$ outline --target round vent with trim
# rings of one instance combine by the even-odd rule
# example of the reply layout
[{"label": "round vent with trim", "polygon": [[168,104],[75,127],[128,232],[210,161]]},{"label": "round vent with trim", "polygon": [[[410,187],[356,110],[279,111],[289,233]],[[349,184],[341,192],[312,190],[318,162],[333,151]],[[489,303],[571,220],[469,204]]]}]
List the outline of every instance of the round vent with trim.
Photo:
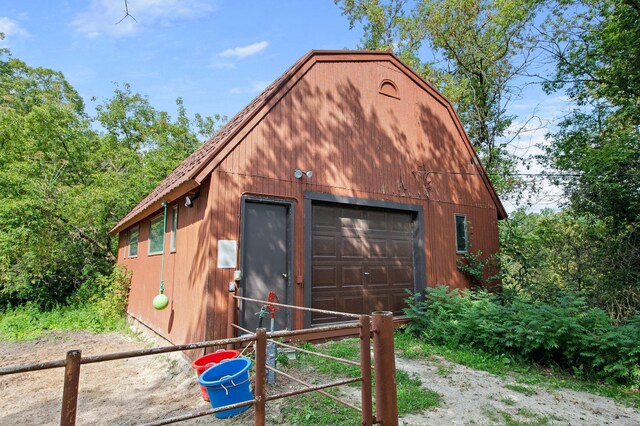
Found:
[{"label": "round vent with trim", "polygon": [[381,94],[398,99],[400,99],[399,94],[399,92],[396,84],[391,80],[386,79],[381,82],[379,92]]}]

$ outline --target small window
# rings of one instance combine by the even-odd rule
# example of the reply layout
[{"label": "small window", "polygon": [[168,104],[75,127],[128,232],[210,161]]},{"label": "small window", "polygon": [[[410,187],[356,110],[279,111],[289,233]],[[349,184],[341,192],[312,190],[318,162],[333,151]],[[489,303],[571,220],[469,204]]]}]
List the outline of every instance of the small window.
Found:
[{"label": "small window", "polygon": [[176,249],[176,235],[177,231],[178,209],[178,205],[173,206],[172,215],[171,230],[170,247],[170,251],[175,253]]},{"label": "small window", "polygon": [[466,216],[460,215],[455,215],[456,239],[456,253],[467,253],[468,249],[467,223]]},{"label": "small window", "polygon": [[148,253],[149,255],[162,253],[164,244],[164,235],[165,231],[163,228],[163,215],[160,215],[150,220],[149,242]]},{"label": "small window", "polygon": [[[137,257],[138,253],[139,226],[137,225],[130,229],[128,237],[129,241],[128,242],[128,257]],[[125,257],[127,254],[125,252]]]}]

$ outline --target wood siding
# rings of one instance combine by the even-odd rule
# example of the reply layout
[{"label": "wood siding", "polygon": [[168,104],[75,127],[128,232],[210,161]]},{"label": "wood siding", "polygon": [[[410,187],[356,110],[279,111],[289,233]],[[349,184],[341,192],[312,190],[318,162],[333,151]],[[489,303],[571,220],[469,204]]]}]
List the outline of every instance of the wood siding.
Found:
[{"label": "wood siding", "polygon": [[[164,273],[165,293],[169,298],[169,306],[160,312],[152,307],[152,301],[159,291],[161,264],[161,254],[148,256],[149,219],[163,213],[160,209],[139,223],[140,228],[138,254],[136,258],[124,258],[127,229],[120,234],[120,246],[117,261],[132,271],[132,284],[129,299],[128,313],[169,341],[179,343],[202,340],[204,336],[203,324],[205,320],[206,292],[206,285],[209,257],[206,249],[209,245],[209,236],[205,218],[208,204],[208,181],[200,188],[201,196],[195,200],[193,208],[185,208],[183,196],[169,205],[167,212],[167,226],[165,232],[165,269]],[[170,241],[172,210],[177,204],[178,210],[176,248],[175,252],[170,252]]]}]

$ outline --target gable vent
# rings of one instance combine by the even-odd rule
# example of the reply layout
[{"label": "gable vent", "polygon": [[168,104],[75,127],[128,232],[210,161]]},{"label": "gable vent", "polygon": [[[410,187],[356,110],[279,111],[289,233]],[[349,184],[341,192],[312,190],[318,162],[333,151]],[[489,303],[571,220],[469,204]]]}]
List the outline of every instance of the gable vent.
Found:
[{"label": "gable vent", "polygon": [[399,92],[396,84],[391,80],[386,79],[381,82],[380,86],[379,93],[396,99],[400,99]]}]

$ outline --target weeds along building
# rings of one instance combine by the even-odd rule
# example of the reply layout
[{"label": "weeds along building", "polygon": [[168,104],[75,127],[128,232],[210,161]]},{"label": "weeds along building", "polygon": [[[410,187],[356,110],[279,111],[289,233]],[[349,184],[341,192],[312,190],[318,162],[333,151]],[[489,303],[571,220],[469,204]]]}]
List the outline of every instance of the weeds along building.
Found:
[{"label": "weeds along building", "polygon": [[[471,247],[487,255],[499,251],[497,222],[507,215],[449,101],[391,53],[366,51],[313,51],[304,56],[191,155],[115,226],[111,233],[119,235],[118,263],[133,271],[128,313],[173,343],[232,337],[236,330],[230,327],[231,320],[248,329],[256,329],[258,306],[246,302],[229,311],[229,284],[238,278],[238,294],[261,299],[274,290],[281,302],[358,314],[387,309],[401,315],[407,292],[441,284],[464,288],[472,284],[457,268],[457,262]],[[276,318],[277,328],[302,328],[340,320],[330,316],[280,310]],[[161,278],[163,247],[165,251],[163,278],[168,308],[158,311],[151,306]],[[167,222],[163,230],[163,203],[167,203]]]}]

